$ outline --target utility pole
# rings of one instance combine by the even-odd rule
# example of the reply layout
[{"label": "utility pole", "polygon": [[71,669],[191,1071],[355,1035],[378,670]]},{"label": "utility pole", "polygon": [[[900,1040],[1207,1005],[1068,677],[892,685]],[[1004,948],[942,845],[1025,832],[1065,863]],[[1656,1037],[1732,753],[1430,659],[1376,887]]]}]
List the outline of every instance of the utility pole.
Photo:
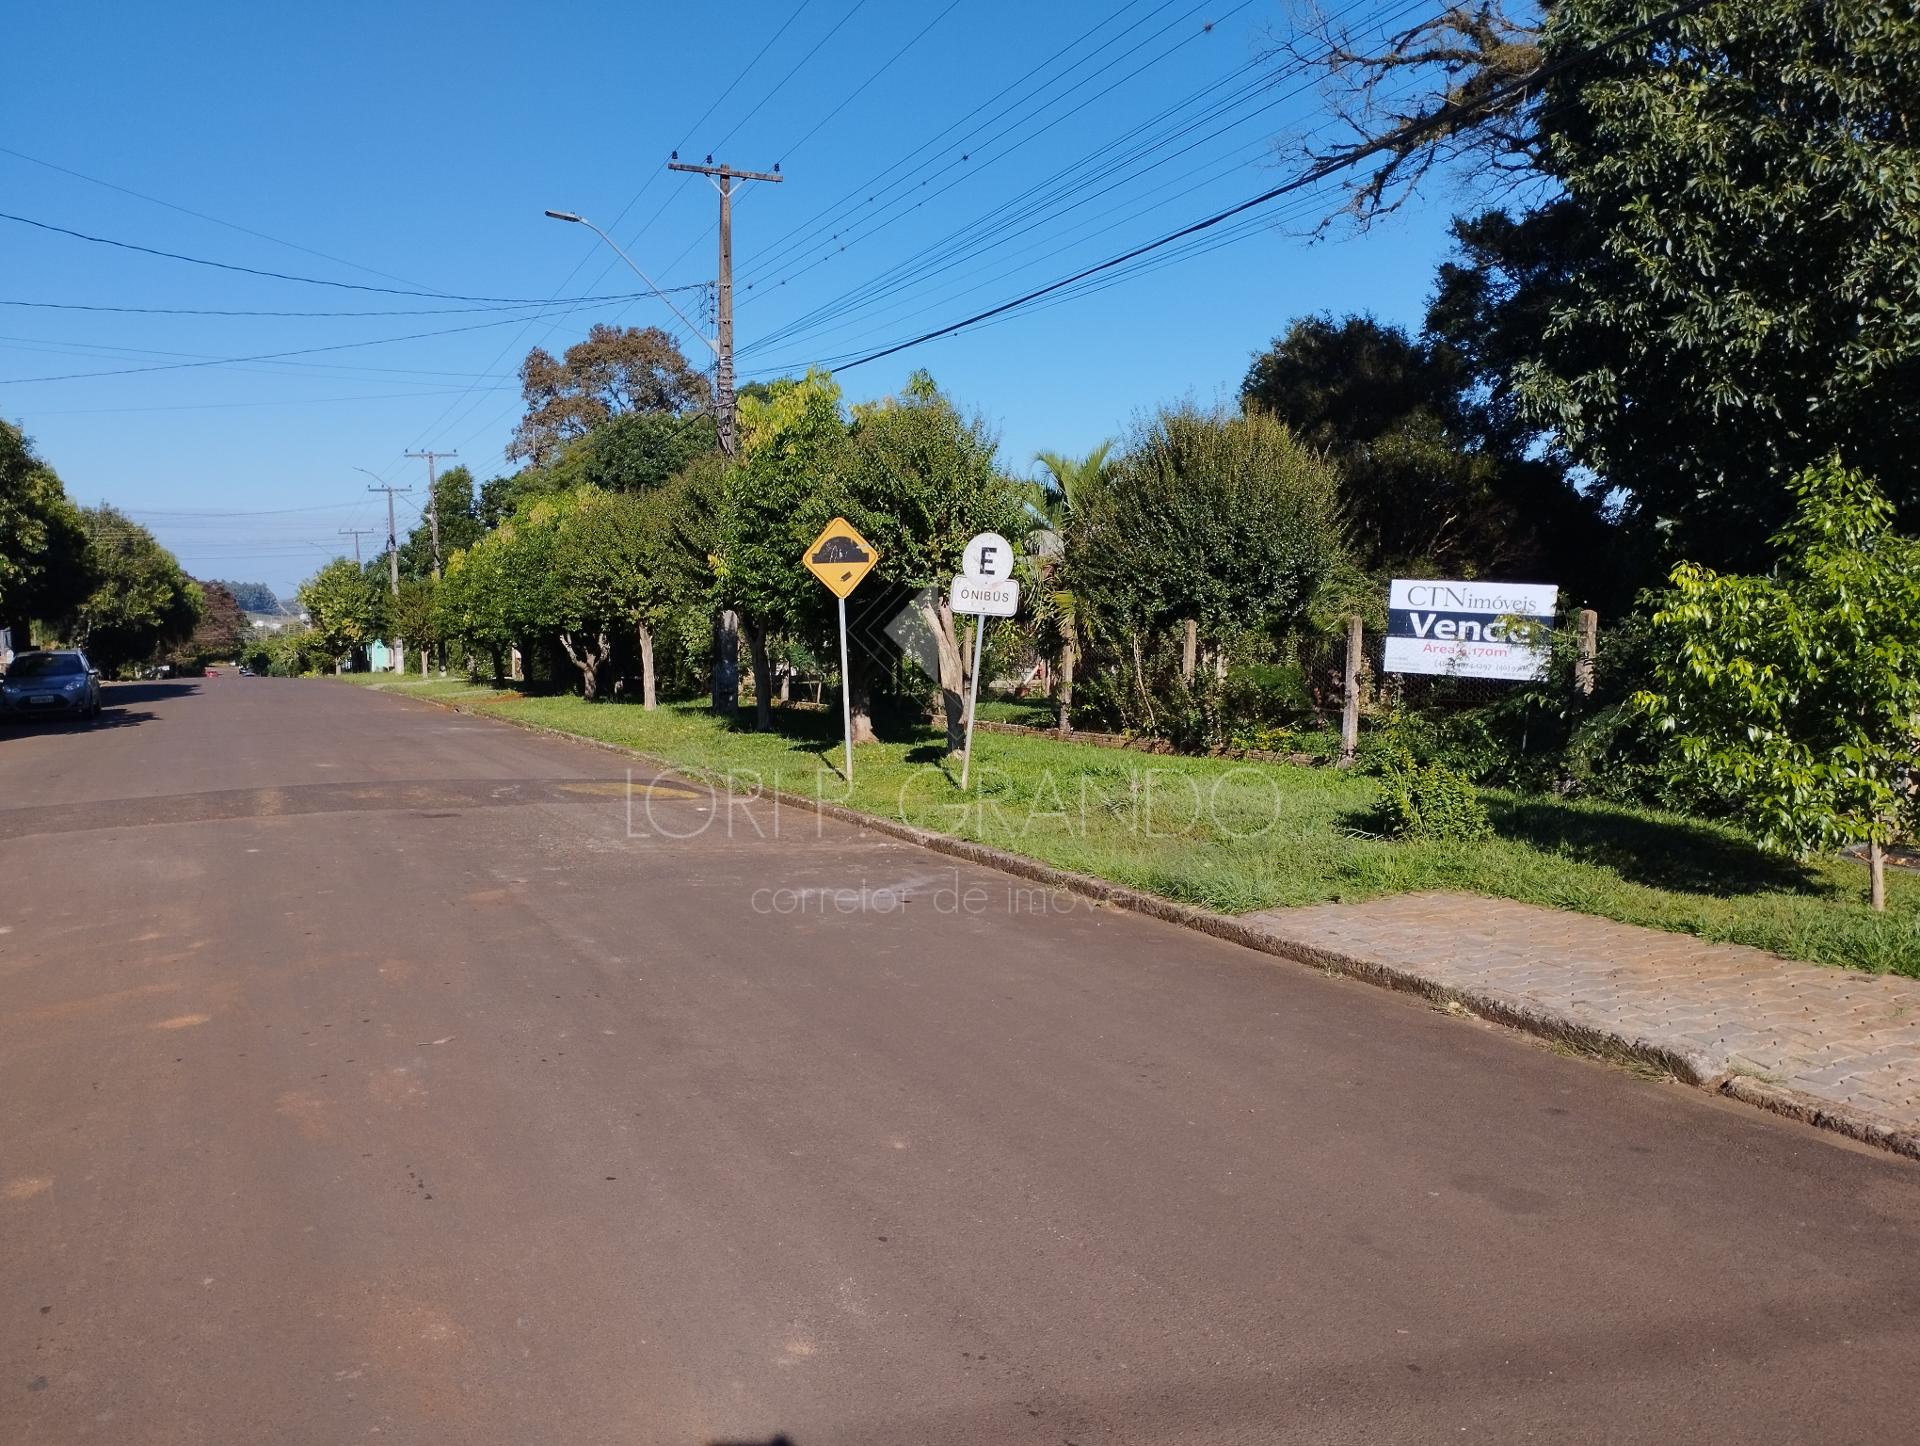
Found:
[{"label": "utility pole", "polygon": [[411,493],[411,488],[380,484],[366,489],[370,491],[381,491],[386,493],[389,513],[389,527],[387,539],[387,551],[389,563],[391,594],[398,597],[397,539],[394,497],[396,493]]},{"label": "utility pole", "polygon": [[[382,484],[368,487],[368,491],[382,491],[386,493],[389,513],[389,527],[387,541],[391,595],[397,599],[398,594],[397,529],[394,499],[396,493],[410,493],[410,488]],[[403,646],[396,637],[392,642],[393,669],[396,673],[403,672]]]},{"label": "utility pole", "polygon": [[424,458],[429,464],[429,493],[428,510],[432,548],[433,577],[437,580],[441,574],[441,555],[440,532],[437,512],[436,459],[459,456],[457,450],[442,452],[427,450],[405,452],[407,458]]},{"label": "utility pole", "polygon": [[366,529],[343,528],[338,531],[343,535],[352,535],[354,542],[354,550],[356,566],[360,565],[362,561],[360,543],[359,538],[364,535],[374,535],[375,529],[370,528]]},{"label": "utility pole", "polygon": [[732,200],[735,181],[782,182],[777,164],[772,173],[737,170],[723,164],[715,166],[710,155],[705,164],[678,163],[677,152],[667,169],[709,177],[720,196],[718,266],[716,292],[716,421],[721,450],[731,459],[736,453],[732,259]]},{"label": "utility pole", "polygon": [[[680,163],[675,152],[669,162],[668,170],[704,175],[713,183],[720,196],[718,265],[716,291],[716,360],[715,415],[719,444],[724,455],[730,460],[736,456],[736,434],[732,262],[732,200],[735,181],[781,182],[778,165],[771,174],[737,170],[725,165],[714,165],[710,154],[704,164]],[[724,610],[715,617],[711,707],[716,711],[730,713],[738,708],[738,618],[732,610]],[[755,678],[756,689],[765,689],[771,680]]]}]

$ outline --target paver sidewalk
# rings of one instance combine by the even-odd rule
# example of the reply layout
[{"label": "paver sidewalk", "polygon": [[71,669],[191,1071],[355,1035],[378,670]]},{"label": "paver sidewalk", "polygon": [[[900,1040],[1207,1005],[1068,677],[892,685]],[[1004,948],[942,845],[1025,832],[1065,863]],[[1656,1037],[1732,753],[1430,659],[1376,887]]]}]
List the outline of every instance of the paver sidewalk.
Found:
[{"label": "paver sidewalk", "polygon": [[1920,980],[1860,973],[1784,960],[1770,953],[1513,902],[1473,896],[1429,893],[1397,896],[1364,903],[1267,910],[1241,917],[1297,954],[1443,997],[1541,1033],[1573,1039],[1659,1062],[1687,1080],[1779,1109],[1920,1158]]}]

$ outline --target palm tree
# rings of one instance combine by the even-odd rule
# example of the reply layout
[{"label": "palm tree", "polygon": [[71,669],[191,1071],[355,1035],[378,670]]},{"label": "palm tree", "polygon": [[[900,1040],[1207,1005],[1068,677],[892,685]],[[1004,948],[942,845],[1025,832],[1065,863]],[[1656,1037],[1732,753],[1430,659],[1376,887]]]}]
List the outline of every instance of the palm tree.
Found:
[{"label": "palm tree", "polygon": [[1034,486],[1035,499],[1028,504],[1042,524],[1028,540],[1042,581],[1043,612],[1056,626],[1058,637],[1058,683],[1055,696],[1059,732],[1069,732],[1074,673],[1082,641],[1088,630],[1085,611],[1068,584],[1065,551],[1068,525],[1077,506],[1084,506],[1094,491],[1106,484],[1113,468],[1108,458],[1114,444],[1108,439],[1080,459],[1045,450],[1036,453],[1034,459],[1044,474]]}]

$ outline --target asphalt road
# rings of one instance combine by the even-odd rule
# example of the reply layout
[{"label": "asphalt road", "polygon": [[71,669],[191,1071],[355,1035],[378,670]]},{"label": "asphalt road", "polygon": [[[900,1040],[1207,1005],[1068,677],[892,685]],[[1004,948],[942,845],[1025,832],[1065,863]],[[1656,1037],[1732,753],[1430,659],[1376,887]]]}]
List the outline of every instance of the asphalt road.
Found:
[{"label": "asphalt road", "polygon": [[1145,919],[1035,895],[1009,879],[803,815],[731,810],[681,787],[630,803],[619,756],[335,684],[234,678],[109,688],[102,726],[0,735],[0,1442],[299,1446],[371,1441],[514,1446],[793,1441],[798,1446],[948,1442],[1910,1441],[1920,1429],[1920,1169],[1806,1129]]}]

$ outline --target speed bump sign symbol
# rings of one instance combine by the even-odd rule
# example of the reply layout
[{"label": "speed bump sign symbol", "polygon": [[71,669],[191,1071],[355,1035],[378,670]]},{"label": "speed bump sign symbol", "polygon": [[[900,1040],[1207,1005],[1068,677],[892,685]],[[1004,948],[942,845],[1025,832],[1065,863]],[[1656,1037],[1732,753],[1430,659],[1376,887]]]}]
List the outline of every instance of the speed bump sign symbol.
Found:
[{"label": "speed bump sign symbol", "polygon": [[845,599],[878,561],[878,553],[845,518],[835,517],[806,550],[802,561],[811,573],[839,598]]}]

